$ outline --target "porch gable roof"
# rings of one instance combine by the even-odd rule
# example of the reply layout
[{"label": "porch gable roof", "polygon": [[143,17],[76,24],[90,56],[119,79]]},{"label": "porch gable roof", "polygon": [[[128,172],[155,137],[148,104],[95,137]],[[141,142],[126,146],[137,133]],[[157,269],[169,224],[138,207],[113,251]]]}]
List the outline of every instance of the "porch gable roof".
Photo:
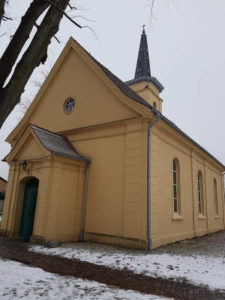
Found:
[{"label": "porch gable roof", "polygon": [[55,133],[42,128],[35,125],[30,125],[34,133],[40,142],[47,150],[56,155],[89,163],[91,163],[89,159],[81,155],[69,141],[67,138]]}]

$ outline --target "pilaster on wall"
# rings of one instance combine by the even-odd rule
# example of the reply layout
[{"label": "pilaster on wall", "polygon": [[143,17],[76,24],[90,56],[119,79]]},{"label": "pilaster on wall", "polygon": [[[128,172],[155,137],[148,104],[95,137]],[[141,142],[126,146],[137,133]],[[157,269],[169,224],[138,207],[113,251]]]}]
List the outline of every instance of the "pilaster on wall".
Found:
[{"label": "pilaster on wall", "polygon": [[[44,161],[41,164],[40,162],[34,165],[34,177],[36,172],[37,176],[38,175],[39,182],[37,203],[36,207],[34,225],[34,230],[33,235],[43,237],[45,234],[46,228],[46,224],[48,208],[48,201],[49,193],[51,186],[51,180],[52,170],[51,168],[53,163],[52,159]],[[35,166],[38,169],[35,173]]]},{"label": "pilaster on wall", "polygon": [[204,195],[205,214],[206,220],[206,229],[208,234],[209,232],[209,213],[208,209],[209,205],[208,200],[209,202],[208,196],[209,194],[208,189],[210,185],[209,179],[209,175],[208,173],[206,161],[204,161],[204,175],[203,179],[204,179],[203,183],[204,189],[203,193]]},{"label": "pilaster on wall", "polygon": [[[192,151],[192,175],[193,197],[193,229],[196,237],[202,235],[220,230],[224,227],[224,206],[223,195],[221,195],[220,177],[221,179],[220,171],[213,166],[209,161],[203,158],[199,155]],[[203,214],[199,214],[198,201],[198,181],[197,177],[200,170],[202,174],[203,186]],[[214,199],[214,187],[213,183],[215,178],[217,182],[217,192],[218,210],[219,214],[215,216]]]},{"label": "pilaster on wall", "polygon": [[146,167],[147,161],[146,151],[147,147],[147,126],[145,128],[141,120],[137,122],[129,122],[127,125],[127,130],[125,138],[125,176],[124,205],[123,228],[123,236],[130,238],[137,238],[141,239],[146,240],[146,216],[147,212],[146,199],[146,193],[147,171]]},{"label": "pilaster on wall", "polygon": [[47,240],[51,240],[65,242],[78,240],[81,229],[83,207],[84,187],[86,172],[86,164],[81,162],[55,157],[51,166],[51,170],[49,174],[49,194],[45,202],[46,212],[44,226],[44,233],[42,234]]},{"label": "pilaster on wall", "polygon": [[48,239],[52,239],[52,237],[56,235],[57,216],[58,212],[58,207],[61,191],[60,189],[61,185],[61,174],[60,170],[56,167],[55,162],[54,160],[51,160],[51,165],[49,174],[48,183],[49,185],[47,198],[45,204],[46,213],[45,216],[43,230],[45,231],[43,235]]},{"label": "pilaster on wall", "polygon": [[195,177],[196,171],[196,167],[193,156],[193,152],[191,152],[191,175],[192,191],[192,214],[193,230],[194,236],[196,236],[196,214],[198,207],[196,207],[195,199],[196,187]]},{"label": "pilaster on wall", "polygon": [[224,229],[225,227],[225,202],[224,204],[225,198],[225,191],[224,182],[224,178],[225,174],[222,173],[221,176],[221,196],[222,200],[223,214],[223,219]]},{"label": "pilaster on wall", "polygon": [[16,176],[19,171],[19,166],[16,165],[16,163],[11,163],[10,166],[8,178],[8,181],[6,189],[6,195],[4,203],[3,211],[3,215],[1,225],[1,230],[6,231],[10,231],[11,215],[10,215],[12,203],[13,195],[16,192],[14,191],[16,187],[15,180]]},{"label": "pilaster on wall", "polygon": [[154,134],[154,131],[158,129],[154,128],[153,128],[151,136],[151,143],[150,147],[151,147],[150,167],[151,173],[151,229],[152,239],[156,239],[158,236],[158,217],[157,217],[160,212],[158,210],[158,204],[159,198],[160,198],[158,189],[159,179],[159,173],[158,175],[159,169],[159,153],[158,136]]},{"label": "pilaster on wall", "polygon": [[74,225],[75,223],[74,228],[77,228],[77,235],[79,235],[81,231],[83,214],[84,204],[84,191],[85,187],[86,171],[85,167],[80,167],[79,170],[78,174],[77,191],[75,207],[74,214],[75,216]]},{"label": "pilaster on wall", "polygon": [[[207,233],[207,222],[206,218],[207,214],[206,215],[207,209],[207,205],[205,195],[206,197],[206,177],[205,164],[204,160],[199,157],[192,151],[192,184],[193,192],[192,190],[193,198],[193,225],[194,235],[197,236],[202,235]],[[202,174],[203,186],[203,197],[204,205],[203,203],[204,209],[204,216],[200,217],[199,218],[198,197],[198,183],[197,179],[198,173],[200,170]]]}]

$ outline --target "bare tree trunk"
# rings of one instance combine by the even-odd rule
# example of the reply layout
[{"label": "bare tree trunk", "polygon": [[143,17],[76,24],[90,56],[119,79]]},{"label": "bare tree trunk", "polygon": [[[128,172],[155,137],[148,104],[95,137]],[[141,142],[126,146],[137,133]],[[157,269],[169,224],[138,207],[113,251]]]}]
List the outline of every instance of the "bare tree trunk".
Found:
[{"label": "bare tree trunk", "polygon": [[31,32],[36,21],[39,17],[47,8],[50,4],[45,0],[34,0],[30,5],[24,16],[22,18],[21,22],[9,44],[5,51],[0,60],[0,87],[3,87],[4,84],[11,71],[11,70],[15,63],[23,47],[28,39]]},{"label": "bare tree trunk", "polygon": [[2,18],[3,20],[5,10],[4,10],[6,2],[6,0],[0,0],[0,24],[1,26]]},{"label": "bare tree trunk", "polygon": [[[16,104],[20,101],[20,97],[24,90],[25,86],[31,75],[33,71],[40,63],[44,63],[47,57],[47,49],[52,37],[53,37],[58,30],[59,24],[63,16],[63,12],[65,10],[70,0],[57,0],[54,2],[62,11],[52,6],[50,8],[38,29],[30,45],[26,51],[16,67],[12,76],[10,80],[6,86],[0,90],[0,128],[3,123]],[[32,1],[37,3],[37,0]],[[2,70],[0,67],[0,74]]]}]

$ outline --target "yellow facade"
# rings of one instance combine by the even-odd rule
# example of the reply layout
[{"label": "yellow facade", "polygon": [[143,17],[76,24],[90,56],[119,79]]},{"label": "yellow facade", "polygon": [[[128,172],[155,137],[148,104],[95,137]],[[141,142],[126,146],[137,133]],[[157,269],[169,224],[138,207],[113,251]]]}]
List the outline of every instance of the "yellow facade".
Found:
[{"label": "yellow facade", "polygon": [[[162,100],[159,96],[159,92],[153,84],[148,82],[135,83],[130,87],[145,100],[147,105],[134,100],[134,95],[125,92],[93,58],[74,40],[70,39],[55,65],[23,119],[6,140],[12,145],[12,150],[6,159],[10,166],[1,232],[9,236],[19,236],[25,183],[34,176],[39,182],[33,232],[30,240],[42,242],[53,241],[60,242],[79,241],[82,235],[82,225],[85,221],[84,240],[97,241],[144,249],[148,248],[147,223],[147,201],[148,179],[147,175],[148,139],[149,127],[156,118],[156,110],[162,112]],[[150,204],[151,208],[150,223],[150,232],[153,248],[164,244],[225,229],[224,213],[223,178],[224,166],[196,144],[173,127],[161,117],[151,130],[150,173],[151,183]],[[51,152],[36,137],[29,124],[33,124],[67,138],[76,150],[91,161],[88,179],[87,174],[88,164],[82,161],[70,159]],[[173,188],[172,165],[174,158],[179,162],[179,213],[174,213],[173,202]],[[201,169],[203,180],[203,199],[204,213],[200,215],[198,209],[198,173]],[[64,113],[65,100],[69,97],[75,98],[75,106],[71,113]],[[217,186],[218,216],[214,212],[214,194],[213,183],[216,178]],[[27,161],[27,168],[23,168],[23,161]],[[157,110],[151,108],[155,101]]]}]

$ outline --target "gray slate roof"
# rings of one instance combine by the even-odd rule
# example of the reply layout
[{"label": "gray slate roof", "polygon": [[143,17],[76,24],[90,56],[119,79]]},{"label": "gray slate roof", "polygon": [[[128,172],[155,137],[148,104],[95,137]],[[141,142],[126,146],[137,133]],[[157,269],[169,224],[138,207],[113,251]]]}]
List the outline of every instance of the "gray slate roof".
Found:
[{"label": "gray slate roof", "polygon": [[91,161],[77,152],[77,151],[69,141],[67,138],[60,135],[44,129],[39,127],[35,125],[30,125],[30,126],[37,137],[43,146],[52,153],[56,155],[68,158],[85,162],[89,162]]},{"label": "gray slate roof", "polygon": [[135,74],[135,79],[142,77],[151,77],[151,73],[149,56],[148,49],[147,37],[145,31],[144,27],[143,30],[141,37],[137,62]]}]

